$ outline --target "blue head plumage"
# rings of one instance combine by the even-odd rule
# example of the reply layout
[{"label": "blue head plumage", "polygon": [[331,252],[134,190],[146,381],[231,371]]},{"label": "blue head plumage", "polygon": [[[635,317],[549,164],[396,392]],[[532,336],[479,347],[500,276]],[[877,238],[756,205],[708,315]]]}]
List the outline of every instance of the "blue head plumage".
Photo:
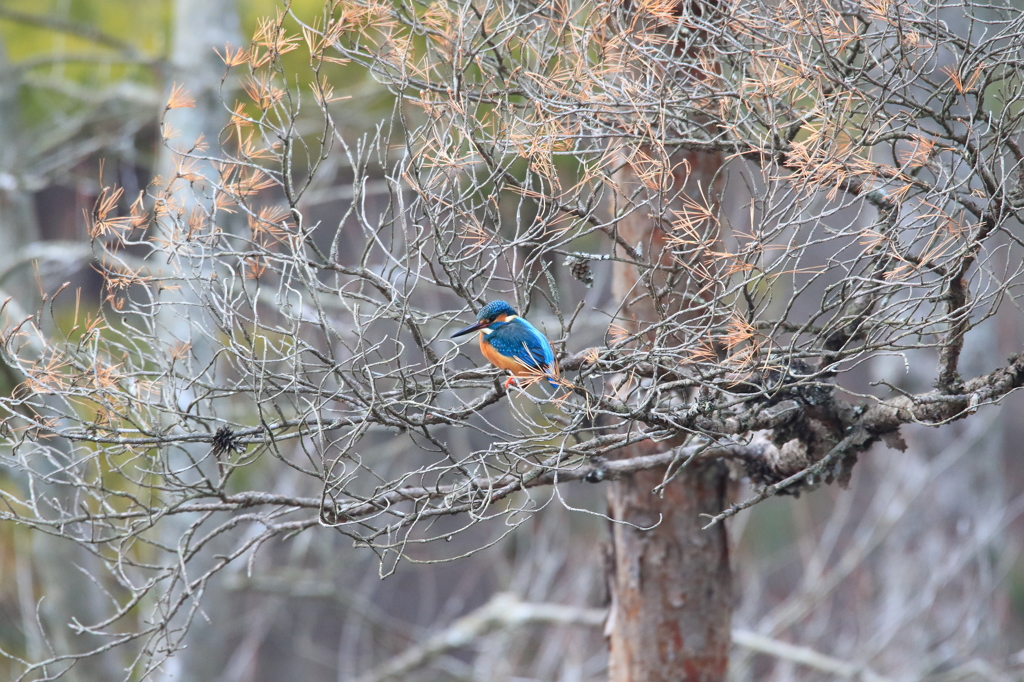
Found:
[{"label": "blue head plumage", "polygon": [[508,302],[501,300],[494,300],[485,305],[477,315],[477,321],[492,321],[500,315],[511,316],[517,315],[516,311]]}]

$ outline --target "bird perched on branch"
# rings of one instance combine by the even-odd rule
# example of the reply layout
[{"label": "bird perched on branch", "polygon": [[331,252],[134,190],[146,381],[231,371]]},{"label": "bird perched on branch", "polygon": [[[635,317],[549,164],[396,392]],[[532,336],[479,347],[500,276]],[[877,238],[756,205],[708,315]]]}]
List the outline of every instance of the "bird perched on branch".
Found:
[{"label": "bird perched on branch", "polygon": [[513,307],[505,301],[497,300],[486,304],[478,313],[476,323],[453,334],[452,339],[479,330],[479,342],[482,353],[491,364],[512,374],[504,385],[507,389],[518,377],[537,379],[544,376],[552,386],[557,386],[557,366],[551,345],[543,333],[526,320],[519,316]]}]

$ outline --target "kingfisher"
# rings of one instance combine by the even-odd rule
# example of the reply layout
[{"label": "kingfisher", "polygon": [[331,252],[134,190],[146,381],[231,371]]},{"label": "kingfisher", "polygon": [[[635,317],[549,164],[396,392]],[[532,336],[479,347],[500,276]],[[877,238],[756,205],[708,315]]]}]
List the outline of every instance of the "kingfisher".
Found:
[{"label": "kingfisher", "polygon": [[484,306],[477,315],[476,323],[454,333],[452,339],[479,330],[479,344],[484,357],[493,365],[512,374],[505,384],[506,389],[516,381],[516,377],[532,377],[545,376],[550,384],[557,387],[557,366],[552,348],[546,336],[529,322],[518,315],[515,309],[508,303],[502,300],[495,300]]}]

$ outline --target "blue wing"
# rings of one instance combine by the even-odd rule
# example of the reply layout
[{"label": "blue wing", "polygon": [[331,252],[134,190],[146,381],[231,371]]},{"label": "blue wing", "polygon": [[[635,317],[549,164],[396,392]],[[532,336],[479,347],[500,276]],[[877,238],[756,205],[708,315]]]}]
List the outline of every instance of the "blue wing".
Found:
[{"label": "blue wing", "polygon": [[487,336],[487,340],[502,356],[515,358],[528,367],[539,369],[546,369],[552,366],[554,362],[554,353],[546,337],[530,323],[520,317],[500,326]]}]

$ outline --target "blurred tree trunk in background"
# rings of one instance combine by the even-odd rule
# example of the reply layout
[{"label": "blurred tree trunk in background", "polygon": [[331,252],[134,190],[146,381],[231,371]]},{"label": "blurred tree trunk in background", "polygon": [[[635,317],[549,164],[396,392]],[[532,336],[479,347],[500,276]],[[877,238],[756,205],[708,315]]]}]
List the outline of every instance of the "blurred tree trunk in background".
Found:
[{"label": "blurred tree trunk in background", "polygon": [[[195,101],[195,107],[176,110],[170,123],[180,136],[171,141],[171,146],[189,148],[201,136],[212,149],[217,149],[219,133],[229,119],[220,92],[221,82],[225,72],[225,64],[214,50],[222,52],[226,43],[238,48],[242,41],[237,0],[174,0],[174,28],[171,48],[169,77],[165,90],[165,103],[175,83],[181,85]],[[177,163],[174,154],[164,146],[158,158],[156,174],[166,179],[171,176]],[[200,168],[201,173],[208,168]]]},{"label": "blurred tree trunk in background", "polygon": [[[70,628],[72,622],[95,622],[103,618],[104,604],[97,599],[87,572],[101,570],[100,562],[79,545],[49,534],[35,532],[31,537],[18,535],[15,539],[17,584],[21,625],[30,657],[38,657],[49,646],[65,651],[80,651],[103,645],[102,639],[87,634],[75,635]],[[21,77],[8,61],[6,45],[0,41],[0,159],[0,232],[3,236],[3,247],[0,251],[0,301],[11,297],[6,310],[8,317],[24,316],[24,311],[36,309],[43,280],[38,275],[38,263],[26,268],[22,258],[26,247],[40,240],[40,232],[32,190],[26,186],[24,171],[31,153],[31,139],[22,128],[22,114],[19,100]],[[71,682],[121,678],[123,674],[116,652],[110,652],[77,663],[64,677]],[[69,491],[62,486],[36,483],[42,498],[66,504],[70,498]],[[63,271],[65,278],[74,273]],[[5,373],[13,372],[5,366]]]},{"label": "blurred tree trunk in background", "polygon": [[[242,40],[237,0],[174,0],[173,33],[164,101],[168,101],[175,87],[180,86],[194,101],[194,106],[178,108],[166,115],[165,125],[175,131],[171,139],[164,139],[156,160],[155,174],[160,179],[155,191],[160,192],[174,181],[182,157],[173,150],[189,151],[196,143],[218,149],[219,133],[229,120],[220,89],[226,66],[215,50],[223,54],[226,43],[238,48]],[[187,633],[183,655],[171,657],[164,665],[164,680],[215,680],[224,668],[228,638],[236,634],[221,622],[217,628],[207,619],[197,618]],[[190,361],[204,367],[213,359],[213,351],[208,337],[195,333],[198,328],[188,316],[201,309],[196,304],[196,293],[185,287],[162,293],[163,308],[158,320],[158,333],[166,347],[188,347]],[[227,615],[229,595],[220,583],[204,587],[204,610]],[[201,205],[203,192],[212,192],[210,183],[200,180],[184,191],[174,192],[188,212]],[[175,544],[195,519],[184,514],[160,526],[166,542]],[[190,161],[190,170],[216,182],[218,169],[211,163]],[[177,454],[183,471],[190,458],[202,459],[204,447],[188,446]],[[192,398],[191,389],[176,387],[178,404],[187,404]]]},{"label": "blurred tree trunk in background", "polygon": [[[0,39],[0,135],[4,142],[0,149],[0,232],[4,237],[4,247],[0,252],[0,272],[5,274],[14,257],[22,247],[38,240],[39,234],[32,194],[24,188],[21,170],[24,163],[24,150],[19,145],[24,139],[21,134],[21,117],[18,99],[20,88],[20,81],[8,62],[6,46]],[[8,283],[0,280],[0,285],[6,290]]]}]

